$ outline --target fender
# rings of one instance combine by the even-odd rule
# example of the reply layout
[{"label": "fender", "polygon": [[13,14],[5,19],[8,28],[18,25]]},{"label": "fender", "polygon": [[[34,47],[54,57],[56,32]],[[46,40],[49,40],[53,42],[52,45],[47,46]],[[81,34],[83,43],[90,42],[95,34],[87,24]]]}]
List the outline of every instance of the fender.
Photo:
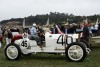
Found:
[{"label": "fender", "polygon": [[24,54],[28,54],[29,53],[27,47],[28,49],[29,44],[30,46],[29,39],[24,39],[26,40],[22,39],[18,39],[20,40],[16,40],[14,43],[18,45],[19,45],[20,48],[22,53]]},{"label": "fender", "polygon": [[14,43],[18,45],[22,48],[27,48],[30,44],[29,39],[18,39],[20,40],[16,40]]}]

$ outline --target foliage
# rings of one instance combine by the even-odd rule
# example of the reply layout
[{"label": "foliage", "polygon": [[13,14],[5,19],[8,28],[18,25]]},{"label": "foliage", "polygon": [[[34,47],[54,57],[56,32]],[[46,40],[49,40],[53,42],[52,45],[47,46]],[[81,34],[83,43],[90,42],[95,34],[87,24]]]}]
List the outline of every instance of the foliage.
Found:
[{"label": "foliage", "polygon": [[[25,21],[27,25],[30,25],[34,23],[41,25],[45,25],[47,21],[48,17],[50,20],[50,24],[61,24],[63,22],[67,22],[67,19],[69,19],[68,22],[71,23],[79,23],[84,21],[82,20],[86,20],[84,19],[88,18],[89,22],[96,22],[97,17],[99,19],[100,19],[100,15],[96,15],[86,16],[76,16],[72,14],[65,13],[53,12],[55,13],[51,12],[49,13],[51,14],[45,14],[33,16],[32,15],[27,17],[25,17]],[[5,20],[1,21],[1,24],[4,24],[9,22],[16,21],[20,22],[21,25],[22,23],[24,18],[12,18],[8,20]]]}]

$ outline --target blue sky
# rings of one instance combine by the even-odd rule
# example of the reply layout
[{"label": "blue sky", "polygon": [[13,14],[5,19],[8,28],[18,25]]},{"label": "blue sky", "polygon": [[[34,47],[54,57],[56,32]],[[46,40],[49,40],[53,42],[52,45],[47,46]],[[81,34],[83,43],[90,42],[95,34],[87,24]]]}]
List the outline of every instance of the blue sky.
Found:
[{"label": "blue sky", "polygon": [[100,14],[100,0],[0,0],[0,21],[3,20],[9,19],[12,18],[21,18],[26,17],[31,15],[35,15],[34,16],[38,14],[49,14],[50,12],[54,12],[67,13],[71,14],[71,13],[75,15],[79,15],[83,16],[83,15],[87,16],[89,15]]}]

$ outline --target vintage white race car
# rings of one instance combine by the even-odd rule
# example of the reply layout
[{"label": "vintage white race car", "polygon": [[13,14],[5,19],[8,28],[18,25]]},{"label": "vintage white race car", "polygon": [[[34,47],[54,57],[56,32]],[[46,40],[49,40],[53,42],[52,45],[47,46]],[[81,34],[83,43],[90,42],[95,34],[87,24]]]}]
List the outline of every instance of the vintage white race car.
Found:
[{"label": "vintage white race car", "polygon": [[15,42],[13,43],[11,43],[5,46],[5,55],[7,59],[12,60],[16,60],[20,58],[21,56],[21,54],[28,55],[32,53],[42,52],[51,53],[59,53],[63,54],[61,53],[65,54],[66,58],[69,60],[77,62],[82,61],[86,58],[87,53],[89,53],[89,51],[88,51],[86,46],[84,46],[85,44],[81,42],[78,42],[78,34],[67,34],[69,35],[63,34],[51,34],[47,32],[45,35],[45,40],[44,42],[43,40],[44,44],[41,49],[40,45],[39,47],[37,44],[35,40],[31,40],[29,39],[29,35],[27,33],[23,33],[22,38],[22,39],[15,40]]}]

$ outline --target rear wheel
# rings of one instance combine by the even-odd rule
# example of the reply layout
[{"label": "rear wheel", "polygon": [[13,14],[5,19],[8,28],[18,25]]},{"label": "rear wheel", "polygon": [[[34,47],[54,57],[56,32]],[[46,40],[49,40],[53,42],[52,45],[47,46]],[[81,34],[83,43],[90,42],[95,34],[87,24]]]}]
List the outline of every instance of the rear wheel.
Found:
[{"label": "rear wheel", "polygon": [[88,42],[82,39],[81,38],[80,42],[85,44],[83,45],[88,48],[89,48]]},{"label": "rear wheel", "polygon": [[68,45],[65,51],[66,57],[68,60],[76,62],[83,61],[86,57],[86,50],[84,46],[80,43],[70,43],[72,44]]},{"label": "rear wheel", "polygon": [[21,56],[21,50],[19,46],[13,43],[10,44],[8,44],[5,48],[5,52],[4,50],[6,58],[9,60],[16,60],[20,58]]},{"label": "rear wheel", "polygon": [[81,44],[86,48],[87,48],[87,45],[83,42],[78,42]]}]

